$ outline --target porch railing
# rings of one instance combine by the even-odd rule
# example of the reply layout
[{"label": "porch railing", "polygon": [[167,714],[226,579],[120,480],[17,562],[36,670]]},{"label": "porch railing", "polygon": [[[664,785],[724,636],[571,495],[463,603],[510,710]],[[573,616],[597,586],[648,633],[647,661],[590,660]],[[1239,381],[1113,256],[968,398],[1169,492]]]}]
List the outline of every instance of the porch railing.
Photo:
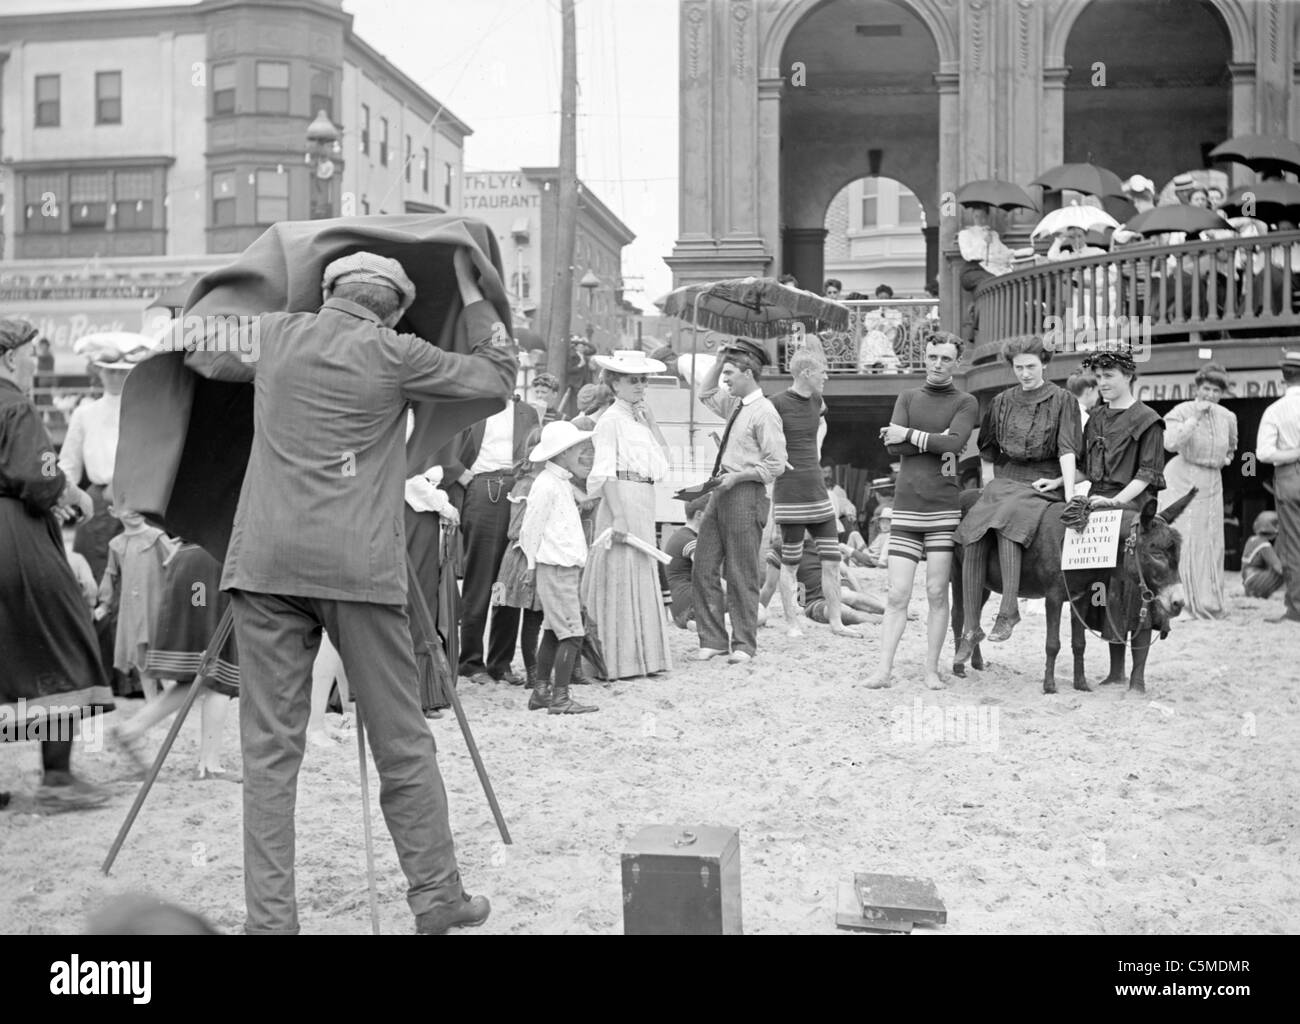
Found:
[{"label": "porch railing", "polygon": [[1142,344],[1194,340],[1208,332],[1223,333],[1230,340],[1236,332],[1300,334],[1300,230],[1253,237],[1189,242],[1174,245],[1134,244],[1104,255],[1039,264],[985,281],[974,293],[978,332],[974,360],[977,364],[998,358],[998,349],[1006,339],[1040,334],[1059,351],[1085,350],[1113,340],[1130,341],[1136,350]]},{"label": "porch railing", "polygon": [[[844,331],[821,331],[819,335],[827,360],[829,373],[833,375],[866,374],[894,374],[924,371],[924,354],[926,341],[939,327],[939,304],[937,298],[894,300],[850,300],[842,302],[851,310],[849,328]],[[781,339],[780,362],[782,371],[789,372],[790,358],[803,347],[798,334]]]}]

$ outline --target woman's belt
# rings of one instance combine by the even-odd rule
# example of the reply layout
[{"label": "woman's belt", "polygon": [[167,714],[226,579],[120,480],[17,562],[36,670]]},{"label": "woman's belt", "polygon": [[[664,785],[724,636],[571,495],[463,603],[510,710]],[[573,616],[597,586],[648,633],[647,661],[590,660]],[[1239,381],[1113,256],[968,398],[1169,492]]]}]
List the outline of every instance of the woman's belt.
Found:
[{"label": "woman's belt", "polygon": [[622,470],[618,470],[615,477],[619,480],[640,483],[653,484],[656,482],[653,477],[630,471]]}]

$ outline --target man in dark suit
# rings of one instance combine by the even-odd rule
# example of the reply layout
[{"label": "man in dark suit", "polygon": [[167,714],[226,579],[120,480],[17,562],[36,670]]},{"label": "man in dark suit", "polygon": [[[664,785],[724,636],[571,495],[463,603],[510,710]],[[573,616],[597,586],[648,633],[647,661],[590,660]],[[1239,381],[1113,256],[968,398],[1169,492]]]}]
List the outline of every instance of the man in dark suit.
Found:
[{"label": "man in dark suit", "polygon": [[519,628],[520,610],[503,606],[494,608],[486,657],[484,639],[492,591],[506,549],[511,507],[507,497],[514,484],[514,466],[527,457],[529,433],[541,426],[536,409],[526,402],[514,401],[497,414],[468,428],[451,446],[452,457],[443,464],[444,480],[456,482],[448,493],[460,510],[464,553],[459,674],[481,685],[498,680],[520,685],[523,681],[511,669]]},{"label": "man in dark suit", "polygon": [[408,900],[421,934],[438,934],[453,926],[482,923],[490,911],[485,897],[468,897],[461,885],[433,739],[421,715],[408,617],[404,505],[406,404],[429,399],[508,398],[517,372],[513,344],[491,305],[481,298],[468,249],[456,249],[455,268],[471,342],[471,355],[458,355],[392,329],[414,299],[414,288],[399,262],[360,252],[326,267],[320,312],[266,314],[255,322],[259,356],[246,362],[229,346],[225,353],[189,352],[186,364],[211,379],[253,380],[255,430],[221,583],[231,593],[241,670],[241,734],[244,762],[244,850],[247,933],[295,934],[298,930],[294,877],[294,807],[309,710],[311,669],[323,626],[337,646],[370,738],[381,781],[380,803],[409,885]]}]

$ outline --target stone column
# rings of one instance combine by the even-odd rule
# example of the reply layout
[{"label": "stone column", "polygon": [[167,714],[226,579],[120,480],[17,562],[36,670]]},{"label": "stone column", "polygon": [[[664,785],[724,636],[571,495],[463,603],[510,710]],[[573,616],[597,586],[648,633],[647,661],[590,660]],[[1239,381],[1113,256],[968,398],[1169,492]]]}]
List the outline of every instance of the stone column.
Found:
[{"label": "stone column", "polygon": [[675,283],[767,274],[773,261],[760,234],[760,172],[757,22],[754,0],[688,0],[682,5],[681,132],[682,215],[681,235],[668,262],[674,272]]},{"label": "stone column", "polygon": [[1256,38],[1255,52],[1257,72],[1255,94],[1255,131],[1264,134],[1285,136],[1290,126],[1292,100],[1290,94],[1293,75],[1291,29],[1292,5],[1281,0],[1264,0],[1254,5]]},{"label": "stone column", "polygon": [[[758,233],[773,256],[781,242],[781,195],[780,182],[781,168],[780,107],[784,83],[781,77],[768,78],[758,80]],[[791,271],[782,263],[779,270],[774,261],[769,267],[768,274],[775,276]]]},{"label": "stone column", "polygon": [[[936,256],[936,267],[933,273],[938,278],[943,329],[956,332],[960,315],[953,312],[957,307],[960,291],[950,270],[957,251],[956,236],[960,228],[960,211],[955,202],[955,191],[964,181],[961,155],[963,140],[961,118],[960,74],[955,71],[937,73],[934,77],[939,94],[939,219],[935,228],[939,252]],[[929,252],[927,248],[927,274],[929,274]]]}]

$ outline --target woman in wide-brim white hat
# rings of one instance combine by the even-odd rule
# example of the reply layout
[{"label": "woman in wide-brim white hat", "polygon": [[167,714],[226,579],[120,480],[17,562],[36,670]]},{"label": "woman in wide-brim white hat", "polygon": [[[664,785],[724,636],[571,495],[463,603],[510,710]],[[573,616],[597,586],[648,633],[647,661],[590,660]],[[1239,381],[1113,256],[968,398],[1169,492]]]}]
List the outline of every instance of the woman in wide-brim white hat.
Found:
[{"label": "woman in wide-brim white hat", "polygon": [[[631,535],[655,546],[655,484],[667,478],[669,467],[666,442],[645,397],[650,375],[664,373],[666,365],[638,351],[622,350],[593,358],[616,401],[600,418],[594,432],[595,457],[588,483],[588,493],[603,497],[596,514],[595,535],[611,529],[617,538]],[[671,669],[667,624],[655,561],[630,544],[616,543],[609,546],[599,545],[590,553],[583,580],[583,602],[599,631],[609,678],[633,678]]]}]

